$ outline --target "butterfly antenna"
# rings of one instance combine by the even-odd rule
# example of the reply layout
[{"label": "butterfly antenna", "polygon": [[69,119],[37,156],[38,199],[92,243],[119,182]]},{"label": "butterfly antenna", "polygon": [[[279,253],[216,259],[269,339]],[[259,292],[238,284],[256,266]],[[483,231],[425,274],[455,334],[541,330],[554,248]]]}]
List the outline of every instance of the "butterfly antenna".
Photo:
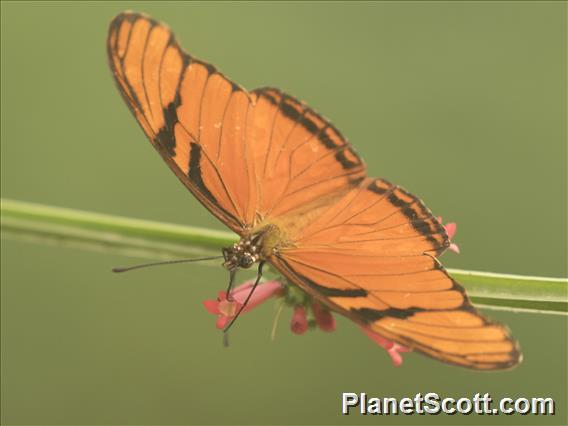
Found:
[{"label": "butterfly antenna", "polygon": [[262,276],[262,271],[264,264],[263,260],[259,264],[258,272],[256,280],[249,293],[247,297],[235,316],[233,318],[227,326],[225,327],[224,331],[225,335],[231,327],[235,322],[242,312],[248,303],[257,286],[259,283]]},{"label": "butterfly antenna", "polygon": [[155,262],[126,267],[113,268],[111,272],[120,273],[129,271],[153,266],[174,264],[183,263],[195,262],[200,261],[214,260],[223,258],[223,256],[216,256],[212,257],[208,257],[192,259],[171,260],[167,261]]}]

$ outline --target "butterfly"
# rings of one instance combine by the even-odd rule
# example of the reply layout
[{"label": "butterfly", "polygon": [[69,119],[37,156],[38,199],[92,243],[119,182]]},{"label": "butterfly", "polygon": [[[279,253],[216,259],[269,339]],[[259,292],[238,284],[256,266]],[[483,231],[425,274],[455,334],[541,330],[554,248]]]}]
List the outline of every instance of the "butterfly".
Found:
[{"label": "butterfly", "polygon": [[365,164],[353,147],[330,122],[304,103],[278,89],[266,87],[248,91],[226,77],[213,66],[184,52],[168,27],[143,14],[124,12],[115,17],[110,26],[107,43],[110,67],[120,92],[146,135],[168,166],[192,194],[217,218],[240,236],[240,241],[223,250],[226,268],[232,272],[258,264],[260,277],[263,265],[268,262],[289,281],[332,310],[395,342],[444,362],[479,370],[507,369],[520,363],[521,355],[518,345],[505,327],[482,316],[472,305],[463,287],[450,277],[437,258],[450,244],[445,229],[418,197],[384,179],[367,177]]}]

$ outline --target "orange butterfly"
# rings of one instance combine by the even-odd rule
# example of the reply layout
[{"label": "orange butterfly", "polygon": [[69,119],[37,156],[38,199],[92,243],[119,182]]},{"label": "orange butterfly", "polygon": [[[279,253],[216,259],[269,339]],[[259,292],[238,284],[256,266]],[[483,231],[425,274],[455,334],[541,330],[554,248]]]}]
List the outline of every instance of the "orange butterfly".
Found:
[{"label": "orange butterfly", "polygon": [[519,347],[504,326],[491,322],[475,310],[462,287],[449,276],[436,258],[450,245],[445,229],[417,197],[383,179],[367,177],[365,164],[353,148],[333,125],[305,104],[275,88],[261,88],[249,92],[227,78],[212,66],[189,55],[182,50],[168,27],[144,15],[126,12],[117,16],[110,25],[107,44],[110,66],[121,93],[150,141],[179,179],[209,211],[241,237],[239,242],[223,251],[226,267],[231,273],[259,262],[259,279],[265,262],[269,262],[291,282],[334,311],[393,341],[445,362],[476,369],[488,370],[510,368],[521,361]]}]

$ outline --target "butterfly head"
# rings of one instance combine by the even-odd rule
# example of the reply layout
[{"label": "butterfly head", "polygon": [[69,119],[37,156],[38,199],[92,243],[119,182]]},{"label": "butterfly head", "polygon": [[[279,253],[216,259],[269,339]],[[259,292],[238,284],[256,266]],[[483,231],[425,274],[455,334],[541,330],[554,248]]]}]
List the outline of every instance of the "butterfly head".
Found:
[{"label": "butterfly head", "polygon": [[250,237],[245,237],[238,242],[227,248],[223,248],[223,254],[225,261],[222,265],[230,271],[235,270],[240,268],[247,269],[260,259],[260,247],[254,243]]},{"label": "butterfly head", "polygon": [[226,261],[222,264],[230,271],[242,268],[247,269],[251,267],[257,262],[266,260],[275,250],[279,240],[279,229],[274,225],[268,225],[256,232],[251,233],[242,237],[240,241],[227,248],[223,248],[223,256]]}]

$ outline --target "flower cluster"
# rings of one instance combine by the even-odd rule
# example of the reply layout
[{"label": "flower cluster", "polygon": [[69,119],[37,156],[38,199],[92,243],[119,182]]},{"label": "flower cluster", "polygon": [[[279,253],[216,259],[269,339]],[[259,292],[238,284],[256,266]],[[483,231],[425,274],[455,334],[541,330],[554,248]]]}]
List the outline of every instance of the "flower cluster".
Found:
[{"label": "flower cluster", "polygon": [[[324,305],[313,299],[297,287],[286,285],[277,280],[270,280],[258,285],[242,312],[245,313],[271,298],[283,298],[283,302],[294,309],[289,327],[293,333],[301,335],[310,329],[318,328],[326,332],[333,332],[336,328],[336,321],[330,310]],[[233,289],[229,298],[225,291],[220,291],[216,300],[204,300],[204,305],[208,312],[217,316],[216,325],[217,329],[224,329],[233,319],[240,310],[248,296],[254,284],[254,280],[250,280]],[[393,365],[397,367],[402,365],[402,354],[412,350],[392,341],[377,333],[368,327],[361,326],[362,331],[373,341],[386,350],[392,361]],[[457,227],[455,223],[443,224],[450,241],[456,233]],[[459,253],[459,248],[456,244],[451,242],[449,250]],[[439,222],[442,223],[442,218],[438,217]]]},{"label": "flower cluster", "polygon": [[[224,329],[239,311],[243,305],[254,284],[254,280],[250,280],[235,288],[231,293],[230,301],[225,291],[220,291],[216,300],[208,300],[204,301],[204,305],[207,311],[217,316],[216,327],[219,329]],[[245,307],[242,313],[246,313],[265,301],[274,296],[278,295],[283,291],[280,282],[274,280],[265,282],[258,286]]]},{"label": "flower cluster", "polygon": [[[290,328],[293,333],[301,335],[310,329],[316,327],[325,332],[333,332],[336,328],[336,321],[330,310],[319,302],[311,300],[308,296],[296,287],[285,286],[276,279],[259,284],[241,313],[248,312],[265,301],[273,297],[284,297],[287,304],[292,304],[293,312],[290,324]],[[231,293],[229,300],[225,291],[220,291],[216,300],[205,300],[204,305],[208,312],[217,316],[216,325],[217,329],[223,329],[229,324],[240,309],[252,288],[254,280],[250,280],[235,288]],[[400,366],[402,362],[401,353],[411,350],[387,339],[366,327],[361,327],[364,333],[380,346],[386,350],[395,366]],[[297,301],[299,294],[303,300]]]},{"label": "flower cluster", "polygon": [[450,250],[458,254],[460,253],[460,250],[457,244],[456,244],[451,241],[455,235],[457,231],[457,224],[452,222],[452,223],[443,224],[442,218],[443,217],[439,216],[437,218],[440,223],[444,228],[450,241],[450,243],[449,250]]}]

